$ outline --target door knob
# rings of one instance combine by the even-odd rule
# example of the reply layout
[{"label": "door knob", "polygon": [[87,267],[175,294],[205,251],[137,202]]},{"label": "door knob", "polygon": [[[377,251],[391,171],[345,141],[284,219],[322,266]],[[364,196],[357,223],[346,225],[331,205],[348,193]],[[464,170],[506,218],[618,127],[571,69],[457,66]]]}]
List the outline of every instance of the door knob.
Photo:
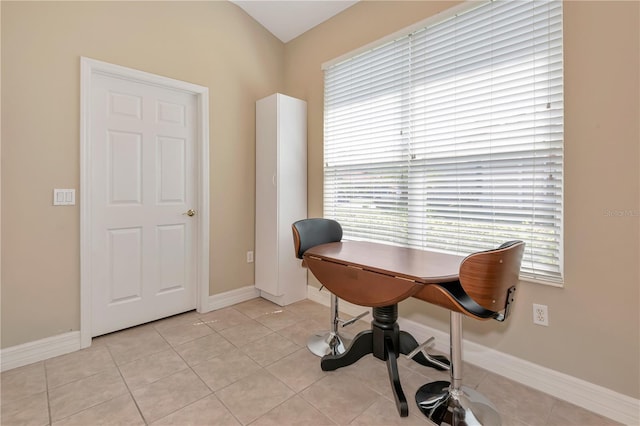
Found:
[{"label": "door knob", "polygon": [[194,216],[196,213],[196,211],[192,209],[189,209],[187,212],[183,213],[183,215]]}]

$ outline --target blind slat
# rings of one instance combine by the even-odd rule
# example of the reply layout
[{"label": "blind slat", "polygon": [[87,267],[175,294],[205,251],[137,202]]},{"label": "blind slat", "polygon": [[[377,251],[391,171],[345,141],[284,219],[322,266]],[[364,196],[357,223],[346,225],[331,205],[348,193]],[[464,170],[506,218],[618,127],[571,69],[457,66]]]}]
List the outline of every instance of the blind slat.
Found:
[{"label": "blind slat", "polygon": [[562,1],[527,2],[493,1],[415,31],[325,69],[324,146],[324,214],[341,222],[345,238],[378,241],[463,254],[495,247],[508,239],[523,239],[527,244],[521,272],[531,278],[562,282],[563,118]]}]

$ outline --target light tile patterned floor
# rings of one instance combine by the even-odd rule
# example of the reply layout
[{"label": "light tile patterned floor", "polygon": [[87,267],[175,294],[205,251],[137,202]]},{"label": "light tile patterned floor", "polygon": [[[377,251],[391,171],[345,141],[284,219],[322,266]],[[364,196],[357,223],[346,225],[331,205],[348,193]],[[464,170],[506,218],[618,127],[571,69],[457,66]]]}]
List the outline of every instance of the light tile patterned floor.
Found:
[{"label": "light tile patterned floor", "polygon": [[[399,369],[404,390],[410,403],[410,416],[405,418],[398,417],[389,383],[385,363],[368,355],[352,365],[333,372],[322,372],[319,359],[306,350],[306,339],[315,331],[327,328],[330,309],[310,301],[304,301],[282,308],[263,299],[255,299],[205,314],[191,312],[94,339],[90,348],[4,372],[1,376],[1,422],[2,426],[23,425],[255,425],[430,425],[413,403],[413,395],[422,384],[436,380],[445,380],[447,375],[405,359],[399,358]],[[465,365],[465,384],[480,391],[492,401],[501,412],[504,424],[522,426],[611,425],[615,422],[473,366]],[[352,332],[367,328],[367,324],[360,321]]]}]

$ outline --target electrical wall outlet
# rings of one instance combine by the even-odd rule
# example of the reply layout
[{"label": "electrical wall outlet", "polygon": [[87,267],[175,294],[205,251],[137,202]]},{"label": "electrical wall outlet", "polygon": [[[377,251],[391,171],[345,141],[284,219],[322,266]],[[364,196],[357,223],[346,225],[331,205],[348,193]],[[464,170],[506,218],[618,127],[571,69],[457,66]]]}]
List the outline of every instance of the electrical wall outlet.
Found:
[{"label": "electrical wall outlet", "polygon": [[247,263],[253,263],[254,261],[254,252],[252,251],[247,251],[246,258]]},{"label": "electrical wall outlet", "polygon": [[533,320],[534,324],[545,326],[549,326],[548,310],[548,306],[539,304],[533,304]]}]

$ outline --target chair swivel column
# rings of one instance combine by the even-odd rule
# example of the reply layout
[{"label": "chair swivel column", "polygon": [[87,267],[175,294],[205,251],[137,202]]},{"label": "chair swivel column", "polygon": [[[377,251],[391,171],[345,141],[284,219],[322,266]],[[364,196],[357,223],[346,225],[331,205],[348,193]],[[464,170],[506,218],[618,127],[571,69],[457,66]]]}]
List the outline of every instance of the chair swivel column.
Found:
[{"label": "chair swivel column", "polygon": [[462,320],[463,316],[460,312],[450,311],[450,381],[438,381],[426,384],[419,388],[416,394],[416,401],[421,411],[432,421],[437,424],[465,425],[501,426],[500,416],[493,404],[481,394],[470,388],[462,385]]},{"label": "chair swivel column", "polygon": [[338,355],[344,353],[346,349],[345,342],[338,332],[339,316],[339,304],[338,297],[331,293],[330,320],[331,322],[329,331],[315,334],[309,337],[307,344],[308,349],[314,354],[321,357],[329,354],[334,355]]},{"label": "chair swivel column", "polygon": [[479,392],[462,385],[462,321],[464,315],[480,320],[494,319],[501,322],[505,320],[509,314],[513,301],[525,243],[518,241],[510,241],[496,249],[469,255],[461,265],[459,282],[441,286],[436,285],[430,289],[439,293],[441,298],[430,298],[427,293],[423,299],[450,309],[450,382],[438,381],[426,384],[419,388],[415,396],[418,407],[429,419],[438,425],[445,423],[453,426],[464,425],[501,426],[500,415],[493,405]]},{"label": "chair swivel column", "polygon": [[[302,259],[305,251],[314,246],[332,242],[336,242],[341,240],[343,234],[341,225],[337,221],[323,218],[310,218],[298,221],[292,224],[293,237],[295,253],[297,258]],[[335,295],[331,293],[330,322],[330,327],[329,331],[316,333],[308,339],[307,346],[311,352],[320,357],[327,355],[338,355],[344,353],[346,349],[345,339],[339,333],[339,324],[343,327],[350,325],[367,314],[369,312],[365,312],[354,318],[347,321],[340,319],[339,314],[339,298]]]},{"label": "chair swivel column", "polygon": [[461,391],[462,385],[462,369],[463,365],[462,356],[462,314],[458,312],[450,311],[450,370],[451,390],[453,394]]},{"label": "chair swivel column", "polygon": [[308,338],[307,346],[311,352],[318,356],[322,357],[326,355],[339,355],[345,352],[353,336],[338,332],[340,327],[346,327],[354,323],[368,314],[368,310],[355,317],[345,321],[339,317],[339,298],[335,295],[331,293],[330,314],[330,331],[317,333]]}]

